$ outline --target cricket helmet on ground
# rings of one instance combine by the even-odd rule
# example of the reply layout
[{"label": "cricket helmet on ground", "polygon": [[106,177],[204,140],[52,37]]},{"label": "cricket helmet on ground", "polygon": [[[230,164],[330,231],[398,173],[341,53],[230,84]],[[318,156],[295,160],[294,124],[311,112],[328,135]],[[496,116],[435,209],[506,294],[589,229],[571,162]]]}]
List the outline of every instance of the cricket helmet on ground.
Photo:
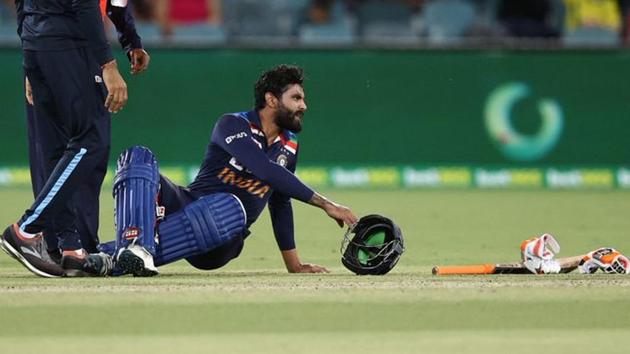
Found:
[{"label": "cricket helmet on ground", "polygon": [[351,228],[345,234],[341,245],[342,263],[349,270],[359,275],[383,275],[387,273],[395,266],[405,249],[402,233],[399,227],[390,219],[381,215],[371,214],[363,217]]}]

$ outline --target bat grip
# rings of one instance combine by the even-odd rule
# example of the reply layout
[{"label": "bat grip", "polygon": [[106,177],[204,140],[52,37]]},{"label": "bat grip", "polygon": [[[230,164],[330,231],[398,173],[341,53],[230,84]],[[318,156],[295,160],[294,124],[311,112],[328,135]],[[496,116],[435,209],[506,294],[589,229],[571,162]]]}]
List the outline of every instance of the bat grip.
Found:
[{"label": "bat grip", "polygon": [[432,270],[433,275],[471,275],[494,274],[496,267],[494,264],[480,264],[478,265],[450,266],[435,266]]}]

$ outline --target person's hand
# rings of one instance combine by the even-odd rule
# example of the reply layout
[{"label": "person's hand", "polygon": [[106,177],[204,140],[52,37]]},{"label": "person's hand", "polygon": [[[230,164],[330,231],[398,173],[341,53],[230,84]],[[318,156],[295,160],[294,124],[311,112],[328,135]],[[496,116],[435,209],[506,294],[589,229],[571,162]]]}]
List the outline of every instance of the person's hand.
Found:
[{"label": "person's hand", "polygon": [[34,105],[34,103],[32,89],[31,85],[29,81],[28,77],[25,77],[25,96],[27,101],[29,105]]},{"label": "person's hand", "polygon": [[105,106],[109,112],[116,113],[122,109],[126,103],[128,99],[127,85],[118,71],[116,60],[113,60],[103,65],[103,80],[108,91],[108,95],[105,101]]},{"label": "person's hand", "polygon": [[322,209],[326,212],[328,216],[332,218],[337,222],[340,227],[343,227],[345,223],[347,226],[352,227],[356,223],[358,219],[350,209],[342,205],[340,205],[329,200],[318,193],[314,192],[312,198],[307,202],[310,204],[318,207]]},{"label": "person's hand", "polygon": [[347,207],[331,202],[329,203],[327,203],[324,209],[328,216],[332,218],[337,222],[340,227],[343,227],[345,223],[348,227],[352,227],[356,223],[358,219],[356,215]]},{"label": "person's hand", "polygon": [[150,56],[144,49],[139,48],[135,49],[132,49],[129,54],[131,62],[131,74],[135,75],[141,73],[147,69],[149,65],[150,60]]},{"label": "person's hand", "polygon": [[307,263],[303,263],[289,270],[290,273],[330,273],[330,271],[324,267],[314,264]]},{"label": "person's hand", "polygon": [[281,251],[281,252],[286,268],[289,273],[329,273],[328,269],[322,266],[306,263],[302,263],[300,260],[296,249],[295,249]]}]

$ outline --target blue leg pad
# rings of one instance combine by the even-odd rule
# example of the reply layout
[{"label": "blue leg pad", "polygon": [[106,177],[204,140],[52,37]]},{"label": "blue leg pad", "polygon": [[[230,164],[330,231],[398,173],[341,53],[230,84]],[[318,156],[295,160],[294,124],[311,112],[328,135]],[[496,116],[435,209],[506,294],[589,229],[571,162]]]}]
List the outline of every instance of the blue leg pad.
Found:
[{"label": "blue leg pad", "polygon": [[152,254],[156,253],[155,233],[157,200],[159,185],[159,174],[157,162],[152,152],[148,148],[136,146],[126,150],[119,156],[113,191],[115,202],[116,242],[116,250],[127,247],[133,240]]},{"label": "blue leg pad", "polygon": [[245,211],[239,199],[230,193],[218,193],[203,197],[189,204],[181,210],[168,216],[158,226],[159,244],[154,260],[156,266],[167,264],[188,257],[207,252],[220,246],[239,236],[243,236],[246,230],[246,216]]}]

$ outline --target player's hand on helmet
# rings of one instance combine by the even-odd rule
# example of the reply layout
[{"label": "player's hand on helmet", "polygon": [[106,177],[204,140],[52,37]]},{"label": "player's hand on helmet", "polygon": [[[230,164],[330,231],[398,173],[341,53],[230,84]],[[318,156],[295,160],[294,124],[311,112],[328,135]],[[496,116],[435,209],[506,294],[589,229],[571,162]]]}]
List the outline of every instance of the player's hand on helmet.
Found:
[{"label": "player's hand on helmet", "polygon": [[614,248],[604,247],[585,254],[579,264],[579,271],[584,274],[590,274],[595,273],[598,269],[605,273],[630,274],[630,260]]},{"label": "player's hand on helmet", "polygon": [[542,236],[533,238],[526,240],[521,243],[521,255],[524,266],[530,271],[535,274],[555,274],[561,272],[561,267],[559,263],[555,258],[555,254],[560,251],[560,246],[552,234],[543,234]]},{"label": "player's hand on helmet", "polygon": [[116,61],[113,60],[103,65],[103,80],[108,91],[108,95],[105,101],[105,106],[109,112],[116,113],[122,109],[127,102],[128,98],[127,86],[119,72],[117,66]]},{"label": "player's hand on helmet", "polygon": [[347,207],[338,204],[333,202],[329,202],[324,209],[328,216],[332,218],[337,222],[340,227],[344,227],[344,224],[350,227],[356,223],[358,219],[356,215]]},{"label": "player's hand on helmet", "polygon": [[303,263],[289,270],[290,273],[329,273],[330,271],[326,268],[325,267],[314,264],[307,263]]},{"label": "player's hand on helmet", "polygon": [[135,48],[137,49],[133,49],[129,52],[129,56],[131,63],[131,74],[135,75],[141,73],[147,69],[149,65],[150,60],[150,56],[145,50],[140,48]]},{"label": "player's hand on helmet", "polygon": [[32,87],[28,78],[28,77],[25,76],[25,96],[27,101],[29,105],[34,105],[33,95],[32,91]]}]

